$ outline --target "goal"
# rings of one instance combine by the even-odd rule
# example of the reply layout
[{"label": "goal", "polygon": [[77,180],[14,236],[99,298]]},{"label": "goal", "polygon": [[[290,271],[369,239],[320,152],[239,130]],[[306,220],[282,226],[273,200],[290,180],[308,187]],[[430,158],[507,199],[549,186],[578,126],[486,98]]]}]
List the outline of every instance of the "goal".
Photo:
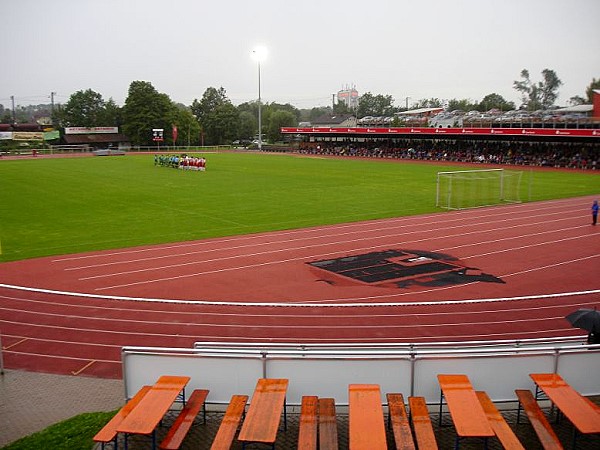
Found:
[{"label": "goal", "polygon": [[460,171],[438,172],[437,181],[436,206],[445,209],[461,209],[488,206],[506,203],[521,203],[520,195],[522,172],[502,169],[484,169],[480,170],[470,170]]}]

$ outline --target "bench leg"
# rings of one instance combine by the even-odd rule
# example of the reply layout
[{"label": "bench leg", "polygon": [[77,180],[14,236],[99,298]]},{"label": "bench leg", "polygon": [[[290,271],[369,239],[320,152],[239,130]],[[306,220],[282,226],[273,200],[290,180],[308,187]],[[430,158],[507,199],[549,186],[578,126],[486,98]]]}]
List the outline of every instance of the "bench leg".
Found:
[{"label": "bench leg", "polygon": [[440,391],[440,396],[439,409],[439,413],[438,426],[441,427],[442,425],[442,418],[443,400],[443,391]]}]

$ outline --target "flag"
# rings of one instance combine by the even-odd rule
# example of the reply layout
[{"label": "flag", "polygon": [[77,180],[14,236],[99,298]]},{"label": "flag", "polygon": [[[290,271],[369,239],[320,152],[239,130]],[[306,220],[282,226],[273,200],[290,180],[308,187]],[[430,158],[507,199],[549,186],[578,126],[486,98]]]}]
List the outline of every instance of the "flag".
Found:
[{"label": "flag", "polygon": [[173,141],[174,145],[177,139],[178,134],[178,130],[176,125],[173,125],[172,128],[172,133]]}]

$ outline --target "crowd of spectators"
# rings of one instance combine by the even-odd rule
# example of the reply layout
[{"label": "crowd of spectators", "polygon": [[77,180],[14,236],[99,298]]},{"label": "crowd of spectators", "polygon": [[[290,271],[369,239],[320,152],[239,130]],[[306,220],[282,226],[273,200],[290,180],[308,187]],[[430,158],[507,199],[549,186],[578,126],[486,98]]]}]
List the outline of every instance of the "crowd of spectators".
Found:
[{"label": "crowd of spectators", "polygon": [[597,144],[587,143],[517,142],[473,140],[410,140],[351,142],[328,141],[316,142],[300,142],[297,151],[301,154],[349,157],[386,158],[473,163],[521,165],[555,167],[596,170],[598,166],[600,150]]}]

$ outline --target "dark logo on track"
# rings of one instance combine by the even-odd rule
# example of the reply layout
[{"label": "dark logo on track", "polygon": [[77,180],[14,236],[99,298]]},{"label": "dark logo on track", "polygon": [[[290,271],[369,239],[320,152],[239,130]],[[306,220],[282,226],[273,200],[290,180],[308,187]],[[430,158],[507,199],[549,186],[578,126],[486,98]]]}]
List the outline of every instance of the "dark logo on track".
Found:
[{"label": "dark logo on track", "polygon": [[307,264],[317,269],[321,280],[335,285],[348,283],[352,281],[371,285],[404,288],[409,288],[413,286],[430,287],[436,287],[465,284],[477,281],[482,282],[505,283],[500,278],[487,274],[476,268],[466,266],[459,259],[447,254],[415,250],[386,250],[382,251],[312,262]]}]

